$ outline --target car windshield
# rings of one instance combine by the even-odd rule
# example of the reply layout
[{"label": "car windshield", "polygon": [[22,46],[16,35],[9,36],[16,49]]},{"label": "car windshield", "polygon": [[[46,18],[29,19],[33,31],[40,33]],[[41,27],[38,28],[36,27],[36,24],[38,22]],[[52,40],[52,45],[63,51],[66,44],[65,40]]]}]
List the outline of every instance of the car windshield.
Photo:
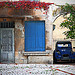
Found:
[{"label": "car windshield", "polygon": [[67,47],[71,47],[71,44],[57,44],[57,47],[61,48],[65,47],[69,48]]}]

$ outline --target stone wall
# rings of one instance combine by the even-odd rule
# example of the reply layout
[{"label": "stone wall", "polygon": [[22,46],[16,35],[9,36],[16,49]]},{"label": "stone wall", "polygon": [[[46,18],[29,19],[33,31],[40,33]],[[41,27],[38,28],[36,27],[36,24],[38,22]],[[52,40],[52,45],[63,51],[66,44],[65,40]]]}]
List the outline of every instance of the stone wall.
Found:
[{"label": "stone wall", "polygon": [[[50,20],[46,18],[49,18],[45,15],[42,15],[42,18],[41,16],[40,18],[41,15],[39,15],[34,14],[34,16],[27,17],[26,16],[24,20],[20,19],[21,20],[16,19],[15,22],[15,63],[39,63],[37,64],[44,63],[52,63],[53,61],[53,57],[52,44],[51,39],[52,35],[51,31],[52,29],[52,25],[51,21],[48,21]],[[24,22],[27,21],[39,21],[37,20],[41,21],[44,20],[45,22],[45,34],[46,32],[45,37],[45,41],[46,41],[45,45],[46,49],[44,53],[43,52],[39,53],[41,52],[37,53],[39,52],[34,53],[36,52],[30,52],[29,56],[27,52],[25,52],[25,48],[24,44],[25,42],[24,37],[25,39],[24,30],[25,32],[24,28],[25,30],[24,26]],[[40,12],[42,13],[41,10]]]},{"label": "stone wall", "polygon": [[[26,57],[23,57],[23,55],[22,52],[24,51],[24,24],[23,24],[22,20],[17,20],[15,21],[15,63],[24,63],[26,60],[25,59],[26,59]],[[25,61],[24,61],[25,60]]]},{"label": "stone wall", "polygon": [[[46,64],[51,63],[53,62],[53,58],[52,43],[52,25],[51,18],[49,14],[50,14],[50,12],[49,10],[47,16],[46,13],[43,9],[41,10],[35,10],[35,9],[29,13],[31,13],[32,14],[27,13],[30,15],[27,15],[22,13],[19,17],[19,12],[17,17],[12,15],[12,14],[9,15],[8,13],[11,13],[9,11],[8,12],[5,8],[5,13],[3,9],[2,13],[1,11],[0,17],[3,17],[1,18],[0,19],[0,21],[5,21],[2,19],[6,19],[6,21],[14,21],[15,22],[14,35],[14,44],[15,58],[15,63],[48,63]],[[24,22],[26,21],[45,21],[45,52],[31,52],[29,53],[25,52],[25,27],[24,29],[25,25]],[[5,17],[6,17],[8,18],[3,18]],[[5,14],[6,11],[7,13]],[[13,10],[9,10],[11,11]],[[11,14],[12,13],[13,13],[12,11]]]}]

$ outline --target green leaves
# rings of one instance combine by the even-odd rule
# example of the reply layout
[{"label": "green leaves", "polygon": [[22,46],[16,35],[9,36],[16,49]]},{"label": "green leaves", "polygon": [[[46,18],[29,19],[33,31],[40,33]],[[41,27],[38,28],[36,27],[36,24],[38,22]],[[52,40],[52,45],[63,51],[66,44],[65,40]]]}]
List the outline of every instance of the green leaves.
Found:
[{"label": "green leaves", "polygon": [[66,15],[65,12],[68,14],[68,13],[71,14],[67,17],[65,17],[65,20],[59,25],[62,27],[68,28],[69,30],[64,32],[65,36],[66,34],[67,40],[68,38],[75,39],[75,6],[67,4],[65,6],[61,6],[61,8],[63,15]]}]

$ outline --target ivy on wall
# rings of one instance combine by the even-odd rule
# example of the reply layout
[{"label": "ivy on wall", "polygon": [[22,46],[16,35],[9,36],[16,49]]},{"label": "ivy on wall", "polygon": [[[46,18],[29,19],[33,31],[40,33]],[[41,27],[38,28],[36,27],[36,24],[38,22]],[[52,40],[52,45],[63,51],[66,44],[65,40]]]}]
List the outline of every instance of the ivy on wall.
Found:
[{"label": "ivy on wall", "polygon": [[12,2],[10,1],[6,2],[8,1],[2,1],[4,2],[0,2],[0,8],[8,8],[19,9],[23,8],[21,9],[34,9],[34,8],[38,9],[42,9],[43,7],[44,10],[48,10],[49,6],[50,5],[54,3],[50,3],[40,2],[31,1],[33,2],[29,1],[16,1]]}]

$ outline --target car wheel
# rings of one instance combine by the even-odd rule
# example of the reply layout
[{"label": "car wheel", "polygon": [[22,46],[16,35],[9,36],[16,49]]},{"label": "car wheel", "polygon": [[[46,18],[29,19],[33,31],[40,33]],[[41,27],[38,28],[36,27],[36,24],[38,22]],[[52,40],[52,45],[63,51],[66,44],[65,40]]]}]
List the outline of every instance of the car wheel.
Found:
[{"label": "car wheel", "polygon": [[54,56],[53,63],[56,64],[57,62],[57,60]]},{"label": "car wheel", "polygon": [[53,53],[53,64],[57,63],[57,59],[55,57],[55,53]]}]

